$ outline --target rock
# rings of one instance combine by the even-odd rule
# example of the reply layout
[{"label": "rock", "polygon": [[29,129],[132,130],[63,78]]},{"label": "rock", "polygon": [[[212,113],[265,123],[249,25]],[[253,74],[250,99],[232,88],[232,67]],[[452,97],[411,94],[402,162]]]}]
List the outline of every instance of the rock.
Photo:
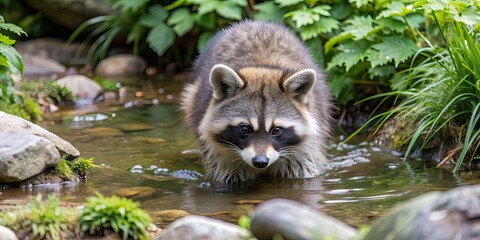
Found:
[{"label": "rock", "polygon": [[123,131],[126,132],[132,132],[145,131],[154,129],[154,126],[146,124],[137,123],[134,123],[130,124],[122,124],[117,126]]},{"label": "rock", "polygon": [[118,54],[120,55],[115,55],[107,58],[101,61],[97,66],[95,70],[96,74],[103,77],[111,77],[143,75],[145,74],[145,70],[147,66],[146,61],[142,58],[134,55],[126,54]]},{"label": "rock", "polygon": [[356,230],[344,223],[332,217],[317,211],[308,206],[299,203],[294,201],[282,199],[274,199],[259,205],[255,210],[254,218],[252,219],[250,228],[255,237],[259,239],[271,239],[276,235],[281,235],[282,239],[286,240],[291,239],[297,240],[304,239],[337,239],[335,240],[352,239],[356,236]]},{"label": "rock", "polygon": [[[28,56],[35,56],[39,58],[43,58],[52,60],[57,63],[61,63],[65,72],[67,70],[63,65],[78,65],[84,62],[75,62],[83,59],[86,55],[86,51],[78,53],[77,51],[80,47],[80,43],[68,43],[61,39],[49,38],[36,38],[38,39],[29,40],[20,42],[20,41],[15,44],[15,47],[20,54],[23,58],[24,64]],[[24,75],[29,68],[25,67]],[[40,64],[40,66],[43,66],[41,62],[35,64]]]},{"label": "rock", "polygon": [[136,142],[140,142],[149,143],[158,144],[168,142],[164,139],[162,138],[144,137],[140,136],[138,137],[132,137],[131,139]]},{"label": "rock", "polygon": [[196,240],[200,239],[205,240],[239,240],[250,239],[251,235],[250,232],[236,225],[218,220],[200,216],[192,216],[194,215],[181,218],[175,221],[162,231],[160,235],[154,238],[156,240],[169,240],[173,239],[178,240]]},{"label": "rock", "polygon": [[84,0],[80,1],[76,0],[27,0],[26,2],[33,8],[39,10],[44,15],[51,19],[52,21],[60,24],[73,30],[86,20],[101,15],[110,15],[115,14],[111,2],[108,0]]},{"label": "rock", "polygon": [[190,214],[189,213],[183,210],[177,210],[173,209],[171,210],[165,210],[151,213],[152,216],[157,219],[161,222],[172,222],[178,219],[186,216]]},{"label": "rock", "polygon": [[100,84],[89,78],[85,76],[81,75],[70,75],[57,80],[56,82],[59,86],[63,86],[70,90],[77,99],[82,100],[89,100],[93,102],[94,99],[101,94],[102,94],[103,90]]},{"label": "rock", "polygon": [[80,152],[68,142],[64,140],[56,135],[41,127],[28,121],[16,116],[5,113],[0,111],[0,133],[26,133],[35,135],[46,139],[52,142],[56,147],[62,156],[66,154],[68,155],[68,159],[73,159],[80,156]]},{"label": "rock", "polygon": [[58,62],[47,57],[32,55],[27,53],[22,55],[24,65],[24,69],[23,76],[27,79],[31,79],[46,78],[55,79],[66,74],[67,68],[63,65]]},{"label": "rock", "polygon": [[155,189],[151,187],[133,187],[131,188],[127,188],[119,189],[115,191],[114,192],[115,195],[118,195],[122,197],[144,197],[152,195],[155,191]]},{"label": "rock", "polygon": [[92,136],[97,136],[101,137],[112,136],[119,136],[123,134],[124,133],[120,130],[115,128],[103,127],[96,127],[88,129],[87,129],[83,131],[83,133]]},{"label": "rock", "polygon": [[4,226],[1,226],[0,224],[0,240],[18,240],[18,239],[15,233],[10,229]]},{"label": "rock", "polygon": [[42,172],[47,167],[55,166],[60,160],[60,155],[54,144],[47,139],[30,134],[20,133],[0,133],[0,182],[19,182],[34,176]]},{"label": "rock", "polygon": [[444,193],[436,192],[428,193],[415,198],[399,206],[397,210],[379,220],[371,229],[364,239],[387,239],[385,238],[400,240],[414,239],[433,240],[443,240],[456,239],[461,240],[476,239],[480,239],[480,185],[474,185],[455,188]]}]

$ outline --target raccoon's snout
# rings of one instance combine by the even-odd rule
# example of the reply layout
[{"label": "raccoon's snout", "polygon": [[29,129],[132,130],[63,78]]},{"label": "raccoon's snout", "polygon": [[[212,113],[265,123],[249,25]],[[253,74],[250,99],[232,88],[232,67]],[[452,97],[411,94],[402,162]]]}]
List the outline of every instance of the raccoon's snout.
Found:
[{"label": "raccoon's snout", "polygon": [[268,166],[269,162],[269,158],[267,156],[263,155],[258,155],[252,158],[252,162],[253,166],[257,167],[258,168],[264,168]]}]

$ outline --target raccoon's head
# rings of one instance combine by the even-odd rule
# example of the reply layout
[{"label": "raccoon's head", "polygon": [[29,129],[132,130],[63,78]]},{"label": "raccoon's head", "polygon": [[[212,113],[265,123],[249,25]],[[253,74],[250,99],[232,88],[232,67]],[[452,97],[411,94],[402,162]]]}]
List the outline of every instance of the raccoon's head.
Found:
[{"label": "raccoon's head", "polygon": [[233,160],[240,159],[252,167],[259,169],[267,168],[278,160],[284,158],[288,159],[301,151],[301,144],[311,135],[316,133],[316,124],[309,111],[309,102],[311,91],[316,79],[316,73],[311,68],[292,73],[279,69],[265,67],[255,68],[239,68],[238,73],[229,67],[221,64],[213,66],[210,75],[210,81],[213,91],[212,100],[199,129],[201,137],[217,155],[234,156]]}]

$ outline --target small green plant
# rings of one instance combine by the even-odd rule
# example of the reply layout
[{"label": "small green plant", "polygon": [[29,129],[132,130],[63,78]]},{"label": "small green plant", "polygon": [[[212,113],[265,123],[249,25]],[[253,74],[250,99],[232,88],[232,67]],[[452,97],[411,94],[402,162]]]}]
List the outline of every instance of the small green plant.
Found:
[{"label": "small green plant", "polygon": [[87,171],[91,169],[92,168],[99,167],[99,166],[94,164],[93,162],[94,158],[90,158],[86,159],[81,157],[79,159],[72,162],[70,162],[71,166],[71,169],[78,174],[85,175]]},{"label": "small green plant", "polygon": [[243,215],[241,216],[240,216],[237,223],[238,225],[239,226],[243,228],[248,230],[250,229],[251,219],[249,216]]},{"label": "small green plant", "polygon": [[17,86],[18,91],[22,93],[23,95],[28,96],[33,99],[41,99],[45,102],[50,104],[51,103],[58,105],[64,105],[65,103],[69,103],[75,101],[75,97],[69,89],[63,86],[60,86],[52,80],[34,80],[32,81],[22,82]]},{"label": "small green plant", "polygon": [[73,162],[66,160],[66,156],[63,156],[60,160],[59,162],[54,168],[52,172],[56,175],[57,175],[67,180],[72,180],[76,175],[80,176],[84,176],[88,170],[92,169],[90,168],[99,167],[93,163],[93,158],[86,159],[81,157],[74,161]]},{"label": "small green plant", "polygon": [[0,224],[8,227],[18,232],[22,232],[26,237],[29,236],[35,239],[62,239],[72,233],[75,234],[75,223],[78,218],[78,214],[73,208],[62,208],[59,206],[60,200],[54,195],[48,195],[45,201],[39,193],[37,196],[31,196],[26,206],[16,208],[15,210],[1,213],[0,218]]},{"label": "small green plant", "polygon": [[85,233],[94,234],[101,234],[105,230],[110,230],[120,235],[125,240],[130,238],[133,239],[147,239],[147,234],[146,229],[151,223],[150,217],[146,212],[139,208],[139,204],[129,199],[121,198],[117,196],[107,197],[97,193],[96,196],[87,198],[83,212],[80,218],[81,231]]}]

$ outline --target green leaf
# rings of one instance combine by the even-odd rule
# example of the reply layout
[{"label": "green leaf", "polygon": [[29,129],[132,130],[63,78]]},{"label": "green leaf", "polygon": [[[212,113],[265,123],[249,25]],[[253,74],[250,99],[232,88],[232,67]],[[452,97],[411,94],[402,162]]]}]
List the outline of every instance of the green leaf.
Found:
[{"label": "green leaf", "polygon": [[325,64],[325,57],[323,53],[323,43],[321,38],[314,38],[307,41],[305,41],[305,43],[308,47],[309,52],[310,52],[314,59],[317,64],[323,68],[324,68]]},{"label": "green leaf", "polygon": [[353,92],[354,84],[353,79],[346,74],[332,74],[328,79],[328,84],[331,90],[332,96],[336,98],[339,103],[344,104],[353,99],[354,90]]},{"label": "green leaf", "polygon": [[368,72],[369,72],[369,77],[372,79],[376,77],[384,78],[392,75],[396,73],[396,69],[393,65],[389,64],[381,66],[377,66],[374,68],[370,68]]},{"label": "green leaf", "polygon": [[207,13],[213,12],[217,7],[220,3],[216,1],[205,1],[200,4],[200,5],[197,12],[199,13],[197,14],[203,15]]},{"label": "green leaf", "polygon": [[239,6],[246,7],[248,4],[247,0],[230,0],[230,1]]},{"label": "green leaf", "polygon": [[199,52],[202,52],[204,49],[208,41],[213,35],[213,33],[211,32],[205,32],[201,34],[197,43],[197,48]]},{"label": "green leaf", "polygon": [[315,13],[310,9],[302,9],[298,10],[292,11],[284,15],[284,18],[291,18],[297,28],[301,28],[303,26],[309,25],[314,23],[315,22],[319,21],[320,17],[319,14]]},{"label": "green leaf", "polygon": [[6,59],[9,70],[15,73],[23,73],[23,64],[22,59],[20,55],[16,50],[16,49],[11,46],[0,44],[0,55],[1,55]]},{"label": "green leaf", "polygon": [[232,2],[226,1],[224,1],[215,8],[216,12],[221,16],[227,19],[237,20],[241,20],[242,18],[242,8],[236,5]]},{"label": "green leaf", "polygon": [[384,38],[382,43],[372,45],[368,52],[368,58],[371,63],[372,68],[383,65],[393,60],[396,68],[402,62],[413,56],[418,49],[418,47],[413,40],[405,37],[394,36]]},{"label": "green leaf", "polygon": [[2,34],[0,34],[0,43],[2,43],[8,45],[13,45],[15,42],[15,40],[9,38],[9,37]]},{"label": "green leaf", "polygon": [[128,11],[136,12],[137,11],[148,3],[151,0],[116,0],[114,7],[118,7],[122,9],[121,10],[125,12]]},{"label": "green leaf", "polygon": [[322,18],[318,21],[310,25],[305,26],[299,29],[300,36],[304,41],[307,40],[318,37],[320,34],[332,32],[334,29],[338,29],[340,24],[336,19],[330,18]]},{"label": "green leaf", "polygon": [[354,40],[359,40],[364,38],[367,36],[374,30],[373,25],[373,21],[371,17],[369,16],[356,16],[352,18],[354,19],[350,19],[345,22],[349,24],[344,28],[344,32],[349,32],[354,36]]},{"label": "green leaf", "polygon": [[181,8],[174,11],[173,11],[168,19],[167,23],[170,25],[173,25],[173,29],[177,35],[177,36],[181,37],[182,36],[193,28],[194,24],[194,19],[188,8]]},{"label": "green leaf", "polygon": [[140,18],[140,22],[143,26],[152,28],[156,26],[160,23],[164,23],[167,18],[169,14],[161,5],[157,4],[150,6],[148,10],[148,14],[145,15]]},{"label": "green leaf", "polygon": [[378,25],[384,29],[390,29],[395,32],[398,33],[403,33],[408,26],[407,25],[403,20],[400,20],[396,18],[392,18],[388,17],[390,18],[382,18],[375,21]]},{"label": "green leaf", "polygon": [[161,23],[154,27],[149,33],[147,37],[147,41],[151,49],[152,48],[159,56],[163,55],[166,50],[172,45],[175,39],[175,33],[170,27],[163,23]]},{"label": "green leaf", "polygon": [[282,9],[282,7],[291,6],[297,4],[301,2],[303,2],[303,0],[275,0],[275,4],[276,2]]},{"label": "green leaf", "polygon": [[332,4],[332,8],[330,12],[331,16],[336,19],[338,20],[342,20],[348,17],[352,13],[352,9],[351,5],[344,1],[337,1]]},{"label": "green leaf", "polygon": [[406,6],[403,2],[397,1],[392,1],[392,2],[388,4],[386,9],[381,12],[377,17],[377,19],[381,17],[388,17],[399,16],[403,17],[408,15],[409,14],[414,12],[415,10],[411,4]]},{"label": "green leaf", "polygon": [[362,8],[362,7],[367,5],[371,0],[351,0],[347,1],[350,3],[354,3],[357,8]]},{"label": "green leaf", "polygon": [[205,15],[195,14],[194,16],[195,22],[200,26],[208,29],[213,31],[214,29],[215,31],[215,14],[213,13],[209,13],[211,14],[203,14]]},{"label": "green leaf", "polygon": [[27,36],[27,33],[22,30],[23,29],[19,27],[14,24],[8,23],[1,23],[0,25],[0,29],[1,29],[14,33],[19,36],[23,35]]},{"label": "green leaf", "polygon": [[347,71],[349,71],[351,67],[355,65],[361,61],[363,61],[366,56],[365,53],[368,48],[370,44],[367,40],[361,40],[359,41],[351,41],[347,43],[343,44],[338,47],[339,53],[333,56],[331,60],[327,66],[327,70],[331,70],[335,67],[341,67],[345,66]]},{"label": "green leaf", "polygon": [[329,9],[330,11],[331,9],[332,8],[328,5],[318,5],[320,6],[315,6],[317,7],[312,8],[313,12],[323,16],[325,16],[329,17],[330,15]]},{"label": "green leaf", "polygon": [[351,39],[355,36],[350,32],[344,32],[332,38],[331,38],[326,42],[325,47],[325,53],[327,53],[338,43],[345,40]]},{"label": "green leaf", "polygon": [[253,15],[256,20],[264,20],[269,21],[280,22],[279,23],[283,21],[283,16],[285,13],[285,11],[282,11],[278,6],[278,5],[273,2],[268,1],[266,2],[260,3],[255,5],[255,10],[259,11]]}]

